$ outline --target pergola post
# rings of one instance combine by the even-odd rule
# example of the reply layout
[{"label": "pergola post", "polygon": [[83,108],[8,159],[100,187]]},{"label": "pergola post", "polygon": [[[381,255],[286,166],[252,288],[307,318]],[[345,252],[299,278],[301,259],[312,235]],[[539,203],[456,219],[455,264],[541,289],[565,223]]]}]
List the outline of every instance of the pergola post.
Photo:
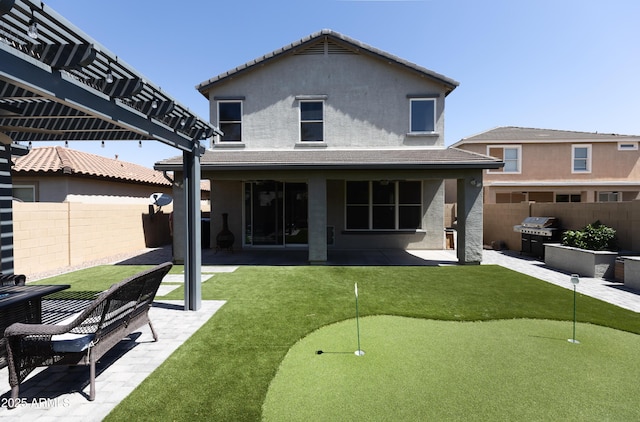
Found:
[{"label": "pergola post", "polygon": [[194,151],[187,151],[183,152],[183,169],[185,224],[184,289],[185,310],[197,311],[201,306],[201,224],[200,197],[200,157],[194,147]]},{"label": "pergola post", "polygon": [[5,274],[13,274],[14,270],[13,241],[12,201],[11,153],[11,145],[0,143],[0,262],[0,273]]}]

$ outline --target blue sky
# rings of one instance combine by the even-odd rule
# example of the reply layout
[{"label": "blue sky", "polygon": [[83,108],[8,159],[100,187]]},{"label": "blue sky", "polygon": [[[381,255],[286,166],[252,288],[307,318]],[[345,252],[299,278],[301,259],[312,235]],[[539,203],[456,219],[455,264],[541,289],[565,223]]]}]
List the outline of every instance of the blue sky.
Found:
[{"label": "blue sky", "polygon": [[[175,1],[127,0],[96,1],[76,0],[47,0],[48,5],[201,117],[208,118],[208,101],[194,89],[201,82],[325,28],[331,29],[459,81],[461,85],[446,98],[445,145],[498,126],[513,126],[640,135],[640,0],[465,0],[365,1],[311,0],[232,1],[190,0]],[[118,154],[120,159],[152,167],[154,162],[180,154],[175,150],[156,142],[146,142],[141,150],[136,143],[112,142],[100,149],[99,143],[71,142],[69,147],[110,157]]]}]

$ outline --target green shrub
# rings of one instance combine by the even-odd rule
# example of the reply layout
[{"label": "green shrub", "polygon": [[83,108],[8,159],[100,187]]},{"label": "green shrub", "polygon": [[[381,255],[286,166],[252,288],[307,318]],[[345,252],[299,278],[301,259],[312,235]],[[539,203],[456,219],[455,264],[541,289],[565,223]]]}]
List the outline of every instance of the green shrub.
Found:
[{"label": "green shrub", "polygon": [[569,230],[564,233],[562,239],[562,245],[569,246],[588,250],[601,251],[609,250],[612,251],[617,248],[616,241],[616,230],[600,223],[600,221],[597,221],[592,224],[587,225],[583,230]]}]

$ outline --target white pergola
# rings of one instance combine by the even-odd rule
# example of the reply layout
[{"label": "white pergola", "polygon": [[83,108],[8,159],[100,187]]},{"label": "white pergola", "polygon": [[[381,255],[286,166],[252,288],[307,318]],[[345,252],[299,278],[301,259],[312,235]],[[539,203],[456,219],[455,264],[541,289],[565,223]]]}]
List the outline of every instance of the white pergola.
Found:
[{"label": "white pergola", "polygon": [[28,154],[27,146],[40,141],[159,141],[183,151],[184,190],[185,194],[185,310],[198,310],[201,302],[200,279],[201,253],[200,242],[200,158],[205,150],[201,142],[221,131],[197,116],[147,80],[134,69],[40,1],[18,0],[0,0],[0,271],[4,274],[13,273],[13,242],[11,156]]}]

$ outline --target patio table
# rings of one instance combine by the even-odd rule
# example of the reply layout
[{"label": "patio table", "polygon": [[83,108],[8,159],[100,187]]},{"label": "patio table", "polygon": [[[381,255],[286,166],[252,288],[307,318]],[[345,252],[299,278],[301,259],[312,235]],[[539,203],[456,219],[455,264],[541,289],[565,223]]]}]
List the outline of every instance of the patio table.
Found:
[{"label": "patio table", "polygon": [[4,337],[4,332],[7,327],[16,322],[29,323],[41,323],[42,297],[49,294],[63,290],[68,289],[71,285],[29,285],[25,286],[14,286],[0,287],[0,331],[1,335],[0,342],[0,368],[4,368],[7,364],[6,359],[6,341]]}]

